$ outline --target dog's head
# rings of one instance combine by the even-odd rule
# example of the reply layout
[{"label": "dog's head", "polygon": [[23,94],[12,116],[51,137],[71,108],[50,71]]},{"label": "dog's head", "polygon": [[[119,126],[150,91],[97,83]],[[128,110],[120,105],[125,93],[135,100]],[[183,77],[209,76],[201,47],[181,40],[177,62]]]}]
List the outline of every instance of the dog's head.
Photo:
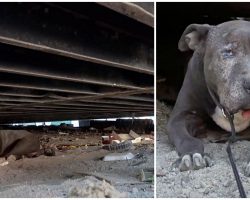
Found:
[{"label": "dog's head", "polygon": [[[196,52],[196,55],[202,56],[205,80],[207,84],[217,95],[221,104],[231,112],[235,113],[241,110],[250,113],[250,22],[238,20],[223,23],[216,26],[193,24],[189,25],[184,32],[179,42],[179,49],[182,51],[192,50]],[[200,50],[202,53],[198,54]]]}]

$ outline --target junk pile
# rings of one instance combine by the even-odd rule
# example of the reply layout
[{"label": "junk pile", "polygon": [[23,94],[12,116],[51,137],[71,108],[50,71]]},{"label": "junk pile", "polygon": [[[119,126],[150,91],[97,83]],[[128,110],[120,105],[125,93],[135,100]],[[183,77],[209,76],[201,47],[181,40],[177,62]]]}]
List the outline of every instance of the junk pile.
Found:
[{"label": "junk pile", "polygon": [[[36,138],[36,147],[41,153],[35,155],[55,156],[55,158],[50,158],[56,161],[61,158],[70,157],[79,158],[85,160],[91,160],[94,162],[103,162],[106,166],[118,164],[122,162],[127,166],[136,169],[139,182],[153,182],[153,169],[147,169],[151,167],[154,148],[154,134],[152,131],[146,134],[145,131],[137,132],[131,129],[127,132],[123,129],[119,129],[113,125],[106,127],[105,126],[97,128],[91,126],[87,127],[80,127],[78,128],[62,124],[59,126],[42,126],[38,127],[32,126],[26,127],[22,127],[23,130],[14,130],[18,127],[8,127],[13,130],[0,130],[0,138],[2,142],[7,141],[6,138],[12,138],[11,149],[16,150],[15,144],[19,144],[14,141],[22,141],[22,153],[17,152],[16,155],[21,155],[29,153],[34,151],[30,146],[34,147],[34,138]],[[3,159],[2,165],[0,162],[1,167],[9,164]],[[10,150],[7,146],[6,142],[6,148]],[[9,153],[12,154],[13,150]]]}]

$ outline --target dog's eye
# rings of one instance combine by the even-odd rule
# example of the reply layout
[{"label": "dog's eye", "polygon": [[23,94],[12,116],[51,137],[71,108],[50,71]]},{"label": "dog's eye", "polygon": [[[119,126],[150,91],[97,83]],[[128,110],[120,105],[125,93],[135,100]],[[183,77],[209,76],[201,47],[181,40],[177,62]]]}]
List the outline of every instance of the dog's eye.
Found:
[{"label": "dog's eye", "polygon": [[226,49],[222,51],[222,53],[223,59],[232,58],[234,55],[234,53],[232,49]]}]

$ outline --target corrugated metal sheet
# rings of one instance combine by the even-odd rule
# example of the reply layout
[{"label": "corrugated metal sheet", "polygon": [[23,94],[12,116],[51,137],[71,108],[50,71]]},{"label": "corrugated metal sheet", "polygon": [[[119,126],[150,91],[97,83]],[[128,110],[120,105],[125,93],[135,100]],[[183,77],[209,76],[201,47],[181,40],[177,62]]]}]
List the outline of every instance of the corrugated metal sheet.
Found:
[{"label": "corrugated metal sheet", "polygon": [[102,3],[1,3],[0,12],[0,123],[58,120],[118,117],[130,116],[153,115],[153,96],[154,75],[153,58],[154,52],[153,21],[153,3],[145,3],[141,4],[125,3],[106,4]]}]

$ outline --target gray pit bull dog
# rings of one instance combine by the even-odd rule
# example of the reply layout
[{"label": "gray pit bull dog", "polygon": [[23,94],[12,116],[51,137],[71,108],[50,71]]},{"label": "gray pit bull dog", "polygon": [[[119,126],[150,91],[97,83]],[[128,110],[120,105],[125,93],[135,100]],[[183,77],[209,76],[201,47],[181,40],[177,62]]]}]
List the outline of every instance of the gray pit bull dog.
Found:
[{"label": "gray pit bull dog", "polygon": [[31,157],[34,155],[40,155],[41,151],[40,150],[40,144],[39,137],[27,131],[23,130],[0,130],[0,157],[3,157],[8,158],[8,156],[12,155],[16,156],[16,159],[20,159],[23,156]]},{"label": "gray pit bull dog", "polygon": [[[208,88],[213,92],[221,105],[234,115],[234,122],[236,133],[245,130],[250,124],[250,22],[238,20],[223,23],[216,26],[192,24],[187,27],[180,39],[178,46],[181,51],[194,50],[193,55],[190,60],[183,84],[167,126],[170,141],[174,144],[181,159],[180,166],[180,171],[203,168],[211,164],[211,159],[204,154],[204,146],[201,140],[196,137],[204,128],[205,123],[208,119],[212,119],[217,125],[226,131],[231,131],[230,124],[216,105],[209,93]],[[248,172],[250,173],[250,164]]]}]

